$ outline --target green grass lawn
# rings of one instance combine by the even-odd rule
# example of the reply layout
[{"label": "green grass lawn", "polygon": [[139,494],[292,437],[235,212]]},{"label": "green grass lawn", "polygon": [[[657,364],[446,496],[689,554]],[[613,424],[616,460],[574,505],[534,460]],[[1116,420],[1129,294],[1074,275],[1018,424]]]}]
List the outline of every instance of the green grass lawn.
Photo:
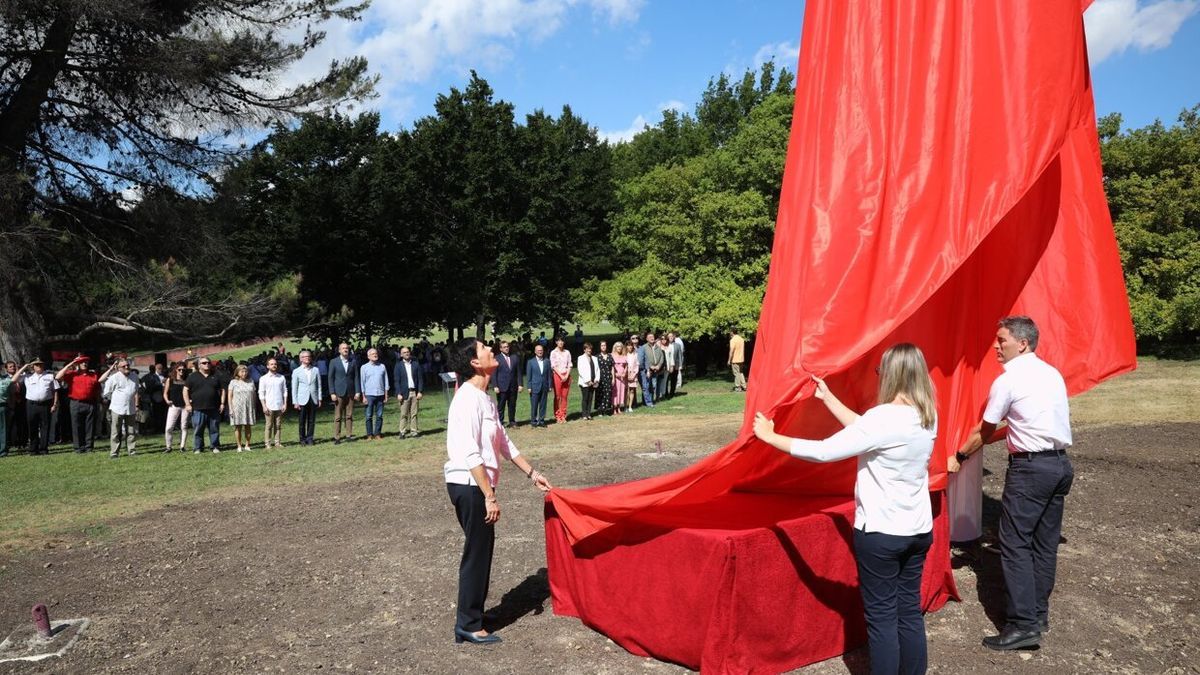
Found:
[{"label": "green grass lawn", "polygon": [[[398,411],[390,401],[384,417],[386,439],[374,442],[360,440],[335,446],[326,440],[332,437],[332,412],[326,408],[318,414],[316,439],[327,441],[313,447],[298,447],[297,417],[293,410],[283,422],[284,448],[263,450],[261,421],[254,429],[255,449],[248,453],[235,453],[233,429],[225,425],[221,430],[222,454],[161,453],[165,440],[159,435],[139,437],[137,457],[108,458],[108,439],[97,439],[96,452],[77,456],[67,444],[54,447],[50,456],[38,457],[15,453],[0,462],[0,549],[25,547],[68,531],[95,539],[109,520],[158,507],[235,491],[254,491],[284,485],[343,480],[365,475],[401,471],[421,460],[423,470],[437,471],[444,456],[444,419],[447,407],[440,390],[423,397],[420,418],[423,435],[414,439],[397,439]],[[727,381],[711,378],[688,382],[680,395],[653,408],[637,411],[640,416],[701,415],[741,412],[745,395],[730,393]],[[529,396],[518,396],[518,419],[523,424],[529,419]],[[364,407],[355,406],[355,433],[361,436],[364,429]],[[574,417],[579,413],[579,389],[572,390],[569,409]],[[549,418],[553,418],[552,401],[547,405]]]},{"label": "green grass lawn", "polygon": [[[223,427],[221,437],[226,451],[219,454],[161,453],[163,439],[158,435],[139,438],[139,456],[108,459],[106,438],[97,440],[97,452],[78,456],[67,446],[57,446],[49,457],[15,454],[0,461],[0,549],[27,548],[65,534],[94,539],[107,536],[109,524],[116,518],[156,508],[219,495],[250,494],[275,487],[317,482],[334,482],[375,474],[420,471],[436,476],[444,457],[444,417],[447,405],[439,390],[422,399],[421,438],[400,440],[394,436],[399,420],[395,404],[390,402],[385,415],[385,440],[376,442],[359,441],[335,446],[327,441],[332,435],[332,414],[327,408],[318,415],[316,437],[326,441],[314,447],[298,447],[295,412],[284,419],[284,448],[238,453],[227,450],[235,443],[231,427]],[[1153,424],[1200,421],[1200,361],[1143,360],[1135,373],[1113,380],[1071,401],[1073,426],[1082,428],[1121,424]],[[744,394],[731,393],[728,378],[717,376],[687,382],[682,394],[655,407],[634,412],[639,418],[695,416],[699,425],[708,416],[736,414],[744,410]],[[519,396],[517,417],[523,425],[529,417],[529,396]],[[563,430],[570,434],[597,434],[597,427],[572,423]],[[574,417],[579,413],[579,389],[573,386],[569,409]],[[363,434],[364,412],[360,405],[355,410],[355,433]],[[261,445],[261,422],[253,432]],[[552,403],[546,407],[552,419]]]}]

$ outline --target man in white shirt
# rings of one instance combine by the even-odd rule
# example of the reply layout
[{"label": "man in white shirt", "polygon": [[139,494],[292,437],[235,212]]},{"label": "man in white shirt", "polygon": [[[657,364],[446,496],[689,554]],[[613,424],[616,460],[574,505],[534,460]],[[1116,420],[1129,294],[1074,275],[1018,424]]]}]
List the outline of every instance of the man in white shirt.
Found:
[{"label": "man in white shirt", "polygon": [[582,394],[581,417],[585,420],[591,420],[594,397],[599,381],[599,368],[597,360],[592,354],[592,344],[586,341],[583,345],[583,353],[577,358],[578,382]]},{"label": "man in white shirt", "polygon": [[[32,455],[48,455],[51,432],[51,418],[57,407],[57,392],[59,385],[53,374],[46,371],[44,362],[36,357],[33,361],[23,366],[13,374],[13,381],[20,384],[24,388],[30,450]],[[22,376],[28,368],[33,370],[28,375]]]},{"label": "man in white shirt", "polygon": [[110,431],[110,458],[118,458],[123,436],[129,457],[135,455],[138,425],[136,415],[139,408],[139,388],[137,378],[132,376],[129,362],[125,359],[118,359],[99,380],[103,387],[103,397],[109,401]]},{"label": "man in white shirt", "polygon": [[268,372],[260,377],[258,391],[265,419],[265,448],[276,447],[281,447],[281,441],[280,437],[282,421],[288,407],[288,385],[287,380],[279,371],[279,366],[276,358],[270,358],[267,363]]},{"label": "man in white shirt", "polygon": [[[1072,443],[1066,385],[1059,371],[1037,357],[1038,329],[1028,316],[1008,316],[998,323],[995,351],[1005,371],[993,382],[980,424],[949,464],[949,471],[956,472],[964,460],[979,450],[984,443],[1006,438],[1009,454],[999,528],[1002,567],[1007,593],[1007,621],[1000,635],[983,638],[984,647],[1006,651],[1039,645],[1041,634],[1049,630],[1048,601],[1054,585],[1065,498],[1073,483],[1074,471],[1066,452]],[[1008,424],[996,431],[1002,420]]]}]

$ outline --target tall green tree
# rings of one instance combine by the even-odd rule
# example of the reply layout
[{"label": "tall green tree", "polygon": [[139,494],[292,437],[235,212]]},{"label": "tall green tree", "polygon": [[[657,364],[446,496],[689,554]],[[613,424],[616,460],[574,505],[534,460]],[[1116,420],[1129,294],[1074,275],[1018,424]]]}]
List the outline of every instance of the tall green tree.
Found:
[{"label": "tall green tree", "polygon": [[[123,189],[130,195],[164,195],[172,191],[203,192],[214,168],[230,154],[225,140],[229,133],[287,118],[296,113],[369,97],[373,84],[361,57],[333,63],[322,77],[287,87],[275,83],[285,70],[322,41],[321,23],[334,17],[358,19],[367,4],[336,0],[10,0],[0,5],[0,246],[6,261],[0,268],[0,352],[24,357],[36,352],[49,337],[99,340],[144,335],[187,337],[233,336],[278,303],[237,283],[195,285],[212,265],[211,250],[183,249],[164,274],[162,261],[148,259],[138,248],[147,229],[163,226],[112,208]],[[193,233],[193,240],[206,241],[206,233]],[[288,37],[305,28],[299,39]]]},{"label": "tall green tree", "polygon": [[[758,78],[750,71],[735,88],[723,76],[711,84],[699,107],[697,129],[704,134],[706,151],[689,158],[672,158],[618,184],[618,207],[611,216],[611,235],[618,271],[609,279],[592,281],[577,295],[589,305],[588,318],[609,320],[630,328],[674,328],[690,339],[734,328],[749,332],[755,331],[765,287],[794,99],[786,70],[776,81],[772,66],[765,66]],[[777,91],[778,82],[784,82],[785,91]]]},{"label": "tall green tree", "polygon": [[606,219],[616,204],[610,150],[587,123],[565,106],[557,120],[539,110],[528,116],[519,134],[520,172],[525,213],[497,244],[497,271],[506,281],[505,305],[496,315],[510,321],[531,325],[560,325],[575,315],[580,308],[570,291],[579,287],[583,280],[610,273],[613,254]]},{"label": "tall green tree", "polygon": [[[319,336],[325,327],[336,334],[348,323],[366,323],[365,329],[376,334],[417,316],[411,312],[400,312],[397,297],[415,297],[402,292],[415,290],[412,279],[426,270],[407,267],[397,257],[402,242],[392,236],[391,221],[382,217],[377,203],[380,185],[397,177],[391,170],[387,180],[379,181],[380,172],[389,167],[378,131],[379,114],[369,113],[353,118],[340,114],[306,116],[298,128],[279,126],[244,159],[227,173],[216,192],[213,210],[222,232],[245,265],[245,276],[256,284],[267,284],[291,274],[297,275],[299,296],[305,302],[287,317],[292,327]],[[428,318],[403,325],[408,329],[424,327]]]},{"label": "tall green tree", "polygon": [[1157,121],[1143,128],[1122,131],[1120,114],[1107,115],[1099,122],[1106,191],[1120,248],[1136,333],[1143,342],[1194,341],[1200,333],[1200,104],[1179,114],[1178,123],[1169,127]]}]

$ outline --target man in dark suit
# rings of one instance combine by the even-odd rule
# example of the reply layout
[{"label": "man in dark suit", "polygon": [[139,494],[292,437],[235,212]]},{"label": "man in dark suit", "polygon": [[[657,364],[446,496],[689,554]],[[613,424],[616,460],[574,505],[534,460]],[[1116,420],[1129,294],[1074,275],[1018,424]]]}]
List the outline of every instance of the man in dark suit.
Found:
[{"label": "man in dark suit", "polygon": [[150,430],[154,432],[162,432],[165,427],[167,408],[167,402],[165,396],[165,391],[167,380],[165,363],[156,362],[151,372],[141,378],[142,389],[150,402]]},{"label": "man in dark suit", "polygon": [[543,345],[539,344],[534,347],[534,357],[526,363],[525,378],[525,386],[529,389],[531,404],[531,426],[535,428],[546,426],[545,415],[547,397],[550,391],[551,371],[549,360],[545,358]]},{"label": "man in dark suit", "polygon": [[353,440],[353,409],[356,398],[360,401],[358,365],[348,343],[342,342],[339,346],[339,355],[328,362],[328,388],[334,407],[334,444],[340,444],[342,440],[343,426],[347,440]]},{"label": "man in dark suit", "polygon": [[[522,383],[523,372],[521,368],[521,359],[510,353],[510,343],[506,341],[501,341],[499,346],[500,352],[497,356],[498,367],[492,379],[497,399],[499,422],[508,427],[512,427],[515,423],[515,416],[517,396],[523,388]],[[507,408],[507,424],[504,415]]]},{"label": "man in dark suit", "polygon": [[420,363],[411,357],[411,351],[409,347],[402,347],[400,351],[400,359],[395,363],[392,380],[400,410],[400,437],[415,437],[419,435],[418,426],[419,400],[423,397],[424,381],[424,374]]}]

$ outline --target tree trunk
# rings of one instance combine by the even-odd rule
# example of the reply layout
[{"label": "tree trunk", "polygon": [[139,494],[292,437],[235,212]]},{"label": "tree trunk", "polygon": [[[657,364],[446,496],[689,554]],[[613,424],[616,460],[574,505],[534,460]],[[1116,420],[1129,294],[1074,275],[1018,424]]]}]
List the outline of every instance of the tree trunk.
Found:
[{"label": "tree trunk", "polygon": [[0,172],[15,172],[27,141],[37,127],[40,120],[39,112],[60,72],[66,63],[68,49],[75,33],[76,17],[62,10],[46,31],[45,39],[37,55],[31,58],[29,68],[9,99],[6,107],[0,110]]},{"label": "tree trunk", "polygon": [[16,279],[5,275],[0,281],[0,356],[5,360],[13,360],[22,365],[41,353],[44,346],[43,340],[46,333],[46,326],[42,317],[35,309],[35,301]]},{"label": "tree trunk", "polygon": [[480,341],[486,341],[486,317],[479,313],[476,317],[476,339]]}]

